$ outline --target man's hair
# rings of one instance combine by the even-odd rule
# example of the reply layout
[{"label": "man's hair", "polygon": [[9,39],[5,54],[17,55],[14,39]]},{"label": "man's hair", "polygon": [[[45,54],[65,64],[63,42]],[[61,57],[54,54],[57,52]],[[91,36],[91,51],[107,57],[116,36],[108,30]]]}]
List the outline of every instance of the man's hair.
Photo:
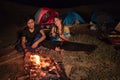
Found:
[{"label": "man's hair", "polygon": [[31,19],[33,19],[35,22],[35,19],[33,15],[28,15],[30,16],[25,17],[25,19],[24,19],[26,23]]}]

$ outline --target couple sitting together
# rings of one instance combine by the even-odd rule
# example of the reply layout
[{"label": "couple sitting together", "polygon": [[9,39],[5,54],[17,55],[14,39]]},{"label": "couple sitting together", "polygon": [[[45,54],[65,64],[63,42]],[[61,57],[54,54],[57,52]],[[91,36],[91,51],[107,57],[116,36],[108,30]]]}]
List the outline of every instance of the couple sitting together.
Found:
[{"label": "couple sitting together", "polygon": [[44,31],[41,27],[40,25],[35,24],[35,20],[34,17],[30,16],[29,16],[24,20],[26,21],[26,25],[27,25],[23,30],[21,34],[21,38],[20,43],[17,47],[18,50],[20,51],[24,51],[25,55],[27,52],[31,52],[33,51],[41,46],[44,46],[49,48],[48,45],[50,46],[54,46],[50,49],[53,49],[57,51],[60,51],[61,50],[59,45],[55,44],[55,46],[53,42],[57,41],[61,42],[65,41],[69,41],[70,35],[71,37],[69,27],[63,25],[62,22],[62,18],[61,18],[58,16],[57,15],[54,19],[54,26],[53,26],[49,35],[50,36],[50,40],[48,40],[50,41],[46,40],[46,35]]}]

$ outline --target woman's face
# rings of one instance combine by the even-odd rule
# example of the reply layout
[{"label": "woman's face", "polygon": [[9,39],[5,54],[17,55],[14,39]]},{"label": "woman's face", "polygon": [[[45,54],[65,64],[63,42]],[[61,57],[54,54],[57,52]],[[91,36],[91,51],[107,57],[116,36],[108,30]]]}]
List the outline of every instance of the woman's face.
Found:
[{"label": "woman's face", "polygon": [[35,24],[34,20],[33,19],[29,19],[27,23],[27,26],[31,29],[33,29]]},{"label": "woman's face", "polygon": [[55,24],[57,27],[61,26],[61,24],[62,20],[58,18],[54,18]]}]

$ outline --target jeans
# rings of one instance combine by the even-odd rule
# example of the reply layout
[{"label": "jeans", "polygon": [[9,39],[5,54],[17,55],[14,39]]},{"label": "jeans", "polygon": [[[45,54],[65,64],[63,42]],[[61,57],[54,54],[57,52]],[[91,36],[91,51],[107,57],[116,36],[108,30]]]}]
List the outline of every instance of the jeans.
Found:
[{"label": "jeans", "polygon": [[[38,40],[41,36],[41,34],[37,34],[32,41],[26,43],[26,45],[27,49],[31,52],[32,52],[36,51],[34,50],[40,47],[42,45],[40,44],[35,48],[34,49],[32,48],[31,47],[34,42]],[[16,45],[16,49],[21,52],[23,52],[24,51],[22,47],[21,43],[19,43]]]}]

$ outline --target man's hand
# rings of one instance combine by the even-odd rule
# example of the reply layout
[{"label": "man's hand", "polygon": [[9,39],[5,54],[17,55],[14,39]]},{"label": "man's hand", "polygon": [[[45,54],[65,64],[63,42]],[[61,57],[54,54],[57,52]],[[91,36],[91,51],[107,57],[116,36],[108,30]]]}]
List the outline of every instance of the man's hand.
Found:
[{"label": "man's hand", "polygon": [[29,51],[28,50],[27,48],[24,48],[24,51],[25,53]]},{"label": "man's hand", "polygon": [[31,47],[32,49],[33,47],[33,49],[37,47],[39,43],[37,41],[33,43]]},{"label": "man's hand", "polygon": [[31,57],[29,56],[33,53],[29,52],[26,52],[25,55],[25,57]]}]

